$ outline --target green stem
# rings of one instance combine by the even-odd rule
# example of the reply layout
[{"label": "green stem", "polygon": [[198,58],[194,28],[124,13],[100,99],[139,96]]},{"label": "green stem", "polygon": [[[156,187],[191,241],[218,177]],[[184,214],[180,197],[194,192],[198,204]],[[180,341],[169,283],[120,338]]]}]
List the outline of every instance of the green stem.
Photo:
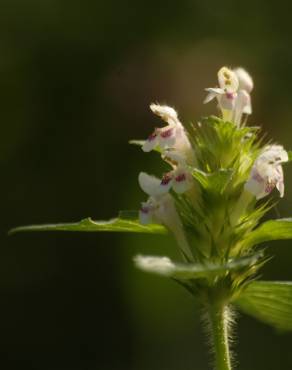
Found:
[{"label": "green stem", "polygon": [[228,335],[230,318],[229,317],[230,313],[228,307],[224,305],[214,305],[209,308],[209,314],[211,327],[212,331],[213,341],[215,356],[215,362],[216,370],[232,370],[231,365],[229,342]]}]

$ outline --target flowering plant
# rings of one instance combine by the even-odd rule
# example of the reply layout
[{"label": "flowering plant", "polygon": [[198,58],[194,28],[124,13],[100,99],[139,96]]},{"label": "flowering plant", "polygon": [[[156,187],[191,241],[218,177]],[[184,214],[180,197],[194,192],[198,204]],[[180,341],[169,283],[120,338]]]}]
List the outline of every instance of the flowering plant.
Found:
[{"label": "flowering plant", "polygon": [[252,113],[251,96],[254,81],[242,67],[234,70],[224,67],[218,71],[218,87],[206,89],[208,93],[205,104],[216,98],[221,117],[207,117],[187,129],[180,121],[177,113],[173,108],[152,103],[149,108],[164,121],[166,126],[158,128],[144,141],[131,141],[141,147],[144,152],[155,151],[169,167],[169,171],[159,178],[141,172],[138,178],[140,186],[149,198],[141,204],[140,212],[128,214],[122,213],[118,218],[105,222],[96,222],[89,218],[77,223],[18,227],[11,232],[47,230],[82,231],[109,231],[163,234],[172,233],[181,253],[181,261],[175,262],[164,256],[137,256],[133,259],[137,267],[145,271],[170,278],[181,285],[198,300],[206,312],[213,341],[216,370],[231,370],[231,359],[229,345],[230,326],[234,321],[232,311],[234,307],[281,330],[292,330],[292,282],[258,281],[258,271],[269,259],[260,245],[266,241],[292,238],[292,219],[270,220],[260,224],[261,218],[276,204],[270,198],[275,189],[282,198],[284,194],[284,180],[282,164],[288,162],[291,156],[281,145],[266,143],[259,136],[260,128],[246,126],[247,117]]}]

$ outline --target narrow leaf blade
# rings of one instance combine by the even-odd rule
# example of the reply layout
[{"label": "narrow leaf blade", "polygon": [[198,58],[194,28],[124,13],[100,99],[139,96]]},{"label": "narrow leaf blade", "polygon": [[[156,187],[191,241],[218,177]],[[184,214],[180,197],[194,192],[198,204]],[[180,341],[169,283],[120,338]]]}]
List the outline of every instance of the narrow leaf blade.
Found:
[{"label": "narrow leaf blade", "polygon": [[284,219],[271,220],[262,224],[248,235],[244,243],[245,246],[248,247],[268,241],[277,240],[292,239],[292,218],[286,218]]},{"label": "narrow leaf blade", "polygon": [[243,312],[263,322],[273,326],[278,329],[285,331],[292,330],[292,282],[281,282],[255,281],[250,283],[240,296],[235,302]]},{"label": "narrow leaf blade", "polygon": [[19,232],[52,231],[62,231],[85,232],[130,232],[137,233],[160,234],[167,234],[167,230],[164,226],[156,224],[143,225],[137,220],[117,218],[107,221],[95,221],[90,218],[87,218],[80,221],[81,222],[71,223],[48,224],[46,225],[34,225],[17,227],[11,230],[8,234],[14,234]]},{"label": "narrow leaf blade", "polygon": [[211,278],[215,276],[223,276],[231,272],[240,270],[248,266],[251,266],[255,264],[262,258],[262,254],[259,253],[254,255],[235,259],[225,264],[216,264],[208,263],[210,264],[186,263],[173,263],[168,257],[150,256],[143,256],[139,255],[135,257],[134,261],[137,267],[144,271],[160,275],[183,280],[203,278]]}]

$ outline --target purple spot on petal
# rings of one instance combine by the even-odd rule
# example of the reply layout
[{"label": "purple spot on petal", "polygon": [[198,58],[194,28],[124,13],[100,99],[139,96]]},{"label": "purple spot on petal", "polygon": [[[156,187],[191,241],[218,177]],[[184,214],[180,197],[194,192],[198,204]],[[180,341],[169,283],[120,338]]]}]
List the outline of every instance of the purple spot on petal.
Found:
[{"label": "purple spot on petal", "polygon": [[169,184],[169,183],[172,179],[172,175],[168,173],[169,174],[165,174],[162,179],[161,181],[161,185],[165,185],[164,186]]},{"label": "purple spot on petal", "polygon": [[183,173],[175,177],[175,181],[177,182],[181,182],[186,181],[186,175]]},{"label": "purple spot on petal", "polygon": [[163,139],[166,139],[172,136],[173,134],[173,129],[171,128],[167,130],[161,132],[160,135]]},{"label": "purple spot on petal", "polygon": [[151,135],[150,134],[147,140],[149,141],[153,141],[157,136],[157,134],[155,130]]},{"label": "purple spot on petal", "polygon": [[265,189],[265,193],[269,194],[270,193],[271,193],[275,186],[275,183],[267,183]]},{"label": "purple spot on petal", "polygon": [[141,207],[140,211],[145,214],[148,214],[150,212],[150,208],[145,206],[143,207]]},{"label": "purple spot on petal", "polygon": [[232,100],[236,97],[235,96],[234,93],[231,93],[227,92],[226,95],[227,99]]}]

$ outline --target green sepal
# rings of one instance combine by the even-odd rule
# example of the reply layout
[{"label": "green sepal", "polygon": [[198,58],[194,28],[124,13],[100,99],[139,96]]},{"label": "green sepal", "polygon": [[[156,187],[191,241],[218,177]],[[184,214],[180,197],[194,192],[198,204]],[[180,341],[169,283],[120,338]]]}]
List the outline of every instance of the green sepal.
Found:
[{"label": "green sepal", "polygon": [[292,218],[282,218],[284,219],[271,220],[263,223],[257,228],[253,231],[248,234],[245,239],[243,244],[246,249],[253,246],[267,241],[287,239],[292,239]]},{"label": "green sepal", "polygon": [[67,223],[49,224],[39,225],[21,226],[10,230],[9,235],[21,232],[49,231],[62,231],[85,232],[128,232],[137,233],[160,234],[167,234],[168,232],[164,226],[156,224],[142,225],[138,219],[132,219],[129,213],[126,214],[122,213],[123,217],[112,219],[108,221],[95,221],[90,218],[83,219],[79,222],[71,223]]},{"label": "green sepal", "polygon": [[[214,172],[220,168],[231,168],[236,169],[242,166],[241,160],[245,155],[249,157],[251,164],[257,155],[256,133],[258,131],[258,127],[237,127],[234,123],[226,121],[214,116],[208,116],[210,117],[203,118],[201,122],[193,126],[194,133],[193,135],[193,142],[196,153],[196,158],[201,169],[207,172]],[[243,175],[247,175],[245,172],[249,172],[250,165],[247,165]]]},{"label": "green sepal", "polygon": [[144,271],[168,277],[178,279],[186,280],[204,278],[211,278],[225,276],[230,272],[239,271],[247,267],[255,266],[263,256],[262,252],[252,255],[234,259],[224,264],[220,264],[210,263],[206,264],[192,263],[173,263],[168,257],[148,256],[136,256],[134,260],[137,267]]},{"label": "green sepal", "polygon": [[245,289],[234,303],[245,313],[263,322],[271,325],[280,330],[285,331],[292,330],[292,282],[262,281],[252,281]]},{"label": "green sepal", "polygon": [[198,181],[205,190],[215,193],[219,193],[222,194],[229,183],[231,179],[233,174],[233,170],[229,169],[221,169],[215,172],[211,173],[207,173],[198,169],[193,169],[192,172],[193,177]]}]

